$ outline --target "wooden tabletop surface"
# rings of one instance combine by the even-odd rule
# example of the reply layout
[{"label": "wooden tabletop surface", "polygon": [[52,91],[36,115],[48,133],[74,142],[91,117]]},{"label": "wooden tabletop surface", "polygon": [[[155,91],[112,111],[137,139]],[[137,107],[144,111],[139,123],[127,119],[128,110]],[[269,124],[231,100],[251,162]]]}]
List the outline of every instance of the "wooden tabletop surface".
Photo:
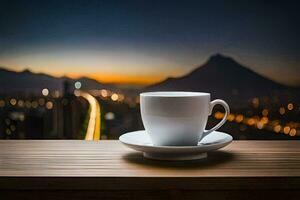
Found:
[{"label": "wooden tabletop surface", "polygon": [[100,188],[113,189],[158,187],[163,188],[181,187],[232,188],[254,187],[271,188],[279,188],[300,189],[300,141],[234,141],[229,145],[221,150],[209,153],[208,158],[196,161],[180,162],[146,160],[141,153],[132,150],[124,146],[118,141],[44,140],[2,140],[0,144],[0,189],[23,188],[21,189],[40,188],[58,189],[63,188],[75,189],[80,188]]}]

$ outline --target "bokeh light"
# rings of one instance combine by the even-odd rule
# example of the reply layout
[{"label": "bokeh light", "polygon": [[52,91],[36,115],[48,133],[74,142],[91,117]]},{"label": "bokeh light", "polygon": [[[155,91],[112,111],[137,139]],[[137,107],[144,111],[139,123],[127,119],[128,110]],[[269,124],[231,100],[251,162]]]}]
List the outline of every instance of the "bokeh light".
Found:
[{"label": "bokeh light", "polygon": [[49,90],[46,88],[45,87],[42,91],[42,95],[44,96],[48,96],[49,94]]}]

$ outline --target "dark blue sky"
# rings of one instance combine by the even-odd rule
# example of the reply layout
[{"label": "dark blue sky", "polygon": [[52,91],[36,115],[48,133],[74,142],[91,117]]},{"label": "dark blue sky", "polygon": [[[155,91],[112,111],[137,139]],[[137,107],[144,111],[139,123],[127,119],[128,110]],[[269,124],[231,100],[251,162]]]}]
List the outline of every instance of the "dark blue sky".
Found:
[{"label": "dark blue sky", "polygon": [[138,76],[146,79],[150,82],[169,76],[178,76],[184,74],[203,63],[210,55],[219,52],[229,55],[258,72],[280,82],[291,84],[300,84],[300,76],[299,7],[298,1],[237,1],[231,0],[223,1],[219,0],[211,1],[124,1],[40,1],[22,0],[16,1],[8,0],[2,1],[0,8],[0,65],[17,70],[25,68],[57,75],[68,74],[74,76],[83,74],[92,76],[104,81],[126,78],[132,80]]}]

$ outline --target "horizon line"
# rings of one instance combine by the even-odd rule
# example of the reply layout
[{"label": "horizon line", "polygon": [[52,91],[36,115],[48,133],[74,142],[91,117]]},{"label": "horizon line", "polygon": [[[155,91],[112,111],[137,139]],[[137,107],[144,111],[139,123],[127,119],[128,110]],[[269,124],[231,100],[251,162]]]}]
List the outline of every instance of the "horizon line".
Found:
[{"label": "horizon line", "polygon": [[239,64],[244,67],[252,71],[258,75],[263,77],[269,80],[282,85],[290,87],[300,87],[300,83],[289,83],[275,80],[271,78],[257,72],[242,63],[239,62],[235,59],[230,56],[220,53],[214,53],[206,59],[203,63],[199,65],[195,65],[191,70],[183,74],[173,76],[171,75],[128,75],[113,73],[108,73],[99,75],[99,73],[55,73],[40,71],[36,71],[29,67],[14,66],[23,68],[19,70],[15,69],[11,69],[14,67],[4,66],[6,65],[0,65],[0,69],[6,70],[11,72],[20,73],[28,71],[34,74],[46,75],[51,76],[57,78],[63,78],[65,77],[77,80],[81,78],[89,78],[94,80],[100,83],[106,84],[119,85],[124,85],[145,86],[155,84],[161,82],[170,78],[178,78],[183,77],[191,73],[198,68],[202,67],[206,63],[212,58],[219,56],[223,57],[227,59],[231,59]]}]

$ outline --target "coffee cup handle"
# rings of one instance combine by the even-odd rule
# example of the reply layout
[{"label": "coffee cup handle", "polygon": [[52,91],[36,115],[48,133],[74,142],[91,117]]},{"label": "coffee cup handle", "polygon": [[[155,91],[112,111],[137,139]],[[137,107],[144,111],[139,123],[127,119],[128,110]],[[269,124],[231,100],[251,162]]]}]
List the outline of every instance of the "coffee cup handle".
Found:
[{"label": "coffee cup handle", "polygon": [[209,105],[209,115],[211,115],[212,111],[214,107],[214,106],[218,104],[223,106],[225,110],[225,113],[223,118],[219,123],[209,130],[204,130],[203,134],[201,138],[201,139],[206,136],[210,133],[218,129],[226,122],[227,118],[230,113],[230,109],[227,103],[224,101],[220,99],[216,99],[216,100],[211,101]]}]

